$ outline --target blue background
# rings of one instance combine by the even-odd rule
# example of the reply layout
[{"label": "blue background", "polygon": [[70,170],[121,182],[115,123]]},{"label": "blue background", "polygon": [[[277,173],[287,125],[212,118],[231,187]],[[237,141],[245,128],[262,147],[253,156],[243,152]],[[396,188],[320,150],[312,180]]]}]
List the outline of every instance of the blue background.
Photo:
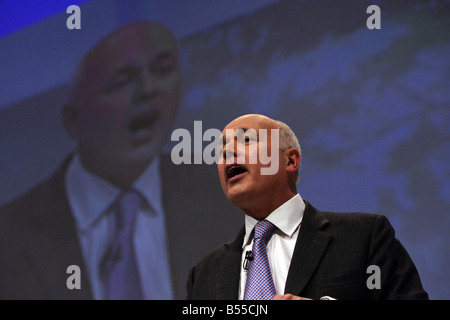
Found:
[{"label": "blue background", "polygon": [[[2,0],[0,8],[0,204],[12,199],[49,175],[73,146],[61,124],[60,109],[65,100],[71,75],[82,54],[105,34],[129,20],[146,19],[163,22],[175,32],[180,42],[184,75],[183,104],[175,127],[193,130],[193,120],[203,120],[203,130],[222,127],[237,116],[247,113],[262,113],[286,122],[297,134],[303,149],[301,179],[298,185],[300,194],[320,210],[376,212],[386,215],[397,231],[397,235],[414,260],[431,299],[449,299],[449,240],[450,182],[450,18],[449,1],[334,1],[330,0],[312,1],[205,1],[198,0],[184,1],[34,1]],[[69,4],[80,4],[82,30],[68,30],[66,9]],[[372,3],[381,7],[381,30],[368,30],[366,9]],[[212,248],[228,239],[210,239]],[[165,151],[170,152],[172,144],[168,143]]]}]

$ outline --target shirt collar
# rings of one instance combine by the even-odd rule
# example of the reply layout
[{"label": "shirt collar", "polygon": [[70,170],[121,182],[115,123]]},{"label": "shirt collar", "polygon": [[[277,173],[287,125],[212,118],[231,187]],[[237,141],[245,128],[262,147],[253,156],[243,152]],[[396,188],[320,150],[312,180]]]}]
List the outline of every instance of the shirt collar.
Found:
[{"label": "shirt collar", "polygon": [[[289,237],[292,237],[295,231],[296,231],[302,220],[305,208],[305,204],[301,196],[297,193],[296,195],[287,201],[271,213],[265,220],[267,220],[274,224],[283,234]],[[254,227],[259,221],[247,215],[245,217],[245,229],[246,231],[243,243],[243,247],[251,242],[251,235]]]},{"label": "shirt collar", "polygon": [[140,192],[142,196],[146,199],[147,203],[157,212],[162,212],[161,187],[161,174],[159,168],[159,164],[160,160],[158,156],[157,156],[148,167],[144,172],[137,180],[134,185],[134,188]]},{"label": "shirt collar", "polygon": [[[68,168],[65,181],[67,193],[72,210],[79,229],[82,231],[86,231],[92,227],[108,210],[122,190],[114,185],[86,170],[82,164],[79,155],[75,154]],[[159,159],[157,156],[134,184],[134,189],[138,191],[158,213],[161,208],[161,198],[159,164]]]}]

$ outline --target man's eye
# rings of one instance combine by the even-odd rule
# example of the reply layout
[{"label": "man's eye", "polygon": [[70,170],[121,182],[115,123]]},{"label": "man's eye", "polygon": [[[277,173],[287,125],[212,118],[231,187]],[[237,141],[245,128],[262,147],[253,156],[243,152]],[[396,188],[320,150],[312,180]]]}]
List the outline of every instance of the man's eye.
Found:
[{"label": "man's eye", "polygon": [[151,72],[155,75],[159,77],[163,77],[169,74],[174,70],[176,69],[177,65],[177,61],[170,55],[164,55],[156,61],[151,68]]},{"label": "man's eye", "polygon": [[116,80],[109,84],[108,88],[107,86],[107,91],[109,92],[117,90],[121,88],[127,84],[128,83],[128,79],[119,79],[121,80]]},{"label": "man's eye", "polygon": [[153,70],[155,74],[159,76],[163,76],[169,73],[173,70],[174,70],[175,66],[174,64],[170,63],[167,63],[160,65]]},{"label": "man's eye", "polygon": [[114,91],[120,89],[125,86],[132,81],[133,81],[135,73],[131,72],[127,72],[126,74],[122,74],[114,78],[107,87],[106,90],[107,91],[109,92]]}]

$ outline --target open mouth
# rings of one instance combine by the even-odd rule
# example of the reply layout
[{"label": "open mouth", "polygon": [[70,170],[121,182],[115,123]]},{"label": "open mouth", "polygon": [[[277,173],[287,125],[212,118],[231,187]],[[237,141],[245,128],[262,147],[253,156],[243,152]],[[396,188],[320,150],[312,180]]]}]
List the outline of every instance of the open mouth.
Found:
[{"label": "open mouth", "polygon": [[147,113],[138,115],[134,117],[131,121],[128,126],[129,130],[133,131],[134,132],[145,129],[151,128],[156,121],[158,117],[158,113],[155,109],[154,111]]},{"label": "open mouth", "polygon": [[140,140],[147,140],[151,138],[152,130],[159,117],[159,113],[157,110],[153,110],[153,111],[145,113],[138,114],[132,118],[128,125],[129,130],[135,139]]},{"label": "open mouth", "polygon": [[228,181],[232,181],[236,180],[240,178],[248,171],[244,166],[238,165],[234,164],[236,165],[231,165],[226,167],[225,171]]}]

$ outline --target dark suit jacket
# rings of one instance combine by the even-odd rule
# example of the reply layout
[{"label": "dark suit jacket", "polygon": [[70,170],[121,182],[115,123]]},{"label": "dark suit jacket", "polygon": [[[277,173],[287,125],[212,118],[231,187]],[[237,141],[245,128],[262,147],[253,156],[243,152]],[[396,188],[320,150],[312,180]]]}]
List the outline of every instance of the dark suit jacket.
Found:
[{"label": "dark suit jacket", "polygon": [[[88,277],[77,236],[75,225],[64,188],[64,175],[70,159],[67,159],[54,175],[19,198],[0,208],[0,299],[93,299]],[[183,165],[177,166],[172,163],[169,156],[163,156],[160,161],[163,187],[163,199],[169,243],[169,252],[175,298],[182,299],[186,298],[185,284],[189,269],[205,254],[220,243],[224,242],[230,233],[238,231],[235,226],[242,222],[242,214],[228,202],[220,187],[216,166],[196,165]],[[66,273],[68,265],[78,265],[81,270],[81,290],[69,290],[66,285],[66,281],[70,274]]]},{"label": "dark suit jacket", "polygon": [[[393,229],[386,218],[381,215],[358,213],[334,213],[318,211],[305,200],[306,207],[286,282],[285,293],[316,299],[326,295],[339,299],[427,299],[428,295],[423,289],[416,269],[406,250],[395,237]],[[242,245],[245,232],[243,227],[236,239],[219,247],[210,253],[191,269],[187,284],[188,299],[221,299],[228,300],[237,299],[241,262]],[[366,272],[369,265],[379,265],[381,276],[381,288],[370,290],[366,283],[374,271]]]}]

